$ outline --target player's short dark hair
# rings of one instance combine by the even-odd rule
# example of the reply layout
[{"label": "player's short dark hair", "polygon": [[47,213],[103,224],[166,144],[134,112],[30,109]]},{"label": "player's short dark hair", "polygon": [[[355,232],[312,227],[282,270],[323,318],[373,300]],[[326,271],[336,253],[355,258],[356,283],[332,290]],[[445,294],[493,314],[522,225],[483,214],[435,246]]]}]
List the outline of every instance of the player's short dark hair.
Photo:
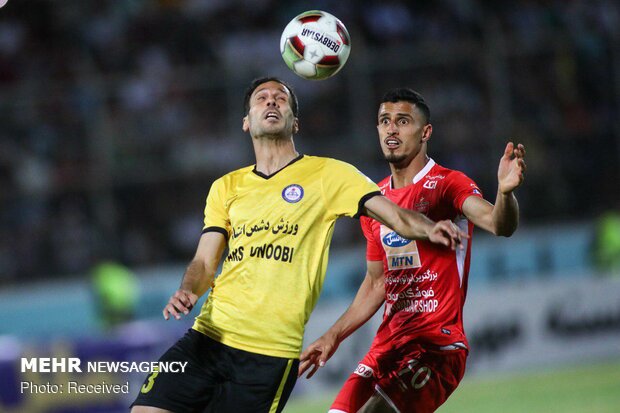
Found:
[{"label": "player's short dark hair", "polygon": [[254,79],[250,85],[246,90],[244,100],[244,114],[246,115],[249,113],[251,96],[258,86],[268,82],[273,81],[279,83],[288,89],[290,96],[289,102],[294,116],[298,118],[298,101],[293,89],[289,84],[282,80],[276,77],[262,77],[260,78]]},{"label": "player's short dark hair", "polygon": [[380,104],[387,102],[395,103],[401,101],[405,101],[411,103],[418,108],[425,118],[427,124],[431,122],[430,110],[424,99],[421,94],[409,88],[395,88],[387,91],[383,96],[381,100]]}]

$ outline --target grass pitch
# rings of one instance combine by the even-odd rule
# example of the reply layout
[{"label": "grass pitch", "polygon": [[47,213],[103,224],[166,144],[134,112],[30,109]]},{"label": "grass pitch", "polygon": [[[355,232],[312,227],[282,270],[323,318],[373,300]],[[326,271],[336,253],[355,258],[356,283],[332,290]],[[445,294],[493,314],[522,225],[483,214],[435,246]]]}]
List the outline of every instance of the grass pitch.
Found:
[{"label": "grass pitch", "polygon": [[[441,413],[520,413],[524,412],[533,413],[620,413],[620,359],[609,363],[558,369],[551,371],[497,377],[473,378],[465,378],[459,387],[446,403],[437,411]],[[284,411],[286,413],[326,413],[334,395],[325,396],[321,395],[313,398],[292,400]]]}]

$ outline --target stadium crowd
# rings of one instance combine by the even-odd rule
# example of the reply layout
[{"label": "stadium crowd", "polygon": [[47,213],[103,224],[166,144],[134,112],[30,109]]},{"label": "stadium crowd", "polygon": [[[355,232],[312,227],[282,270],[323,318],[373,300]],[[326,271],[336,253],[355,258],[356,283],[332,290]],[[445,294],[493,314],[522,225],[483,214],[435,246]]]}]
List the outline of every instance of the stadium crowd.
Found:
[{"label": "stadium crowd", "polygon": [[[114,258],[134,267],[189,259],[201,231],[203,202],[213,178],[251,162],[251,147],[241,131],[242,110],[237,104],[249,79],[266,73],[290,79],[304,102],[300,110],[301,133],[297,144],[301,152],[348,160],[377,181],[389,173],[384,161],[378,157],[374,112],[379,95],[388,87],[409,86],[419,90],[434,109],[432,120],[439,144],[429,143],[438,163],[468,172],[490,197],[496,190],[495,164],[507,137],[516,137],[528,147],[528,184],[518,192],[525,224],[594,218],[602,211],[619,207],[620,150],[620,5],[612,0],[525,0],[510,2],[446,0],[434,2],[326,0],[312,3],[312,7],[332,12],[346,24],[353,38],[352,53],[346,68],[333,79],[316,83],[294,78],[279,57],[279,34],[289,20],[310,6],[304,1],[222,0],[63,0],[10,1],[0,12],[0,278],[1,283],[84,274],[101,257]],[[334,242],[341,245],[363,241],[355,222],[341,225]]]}]

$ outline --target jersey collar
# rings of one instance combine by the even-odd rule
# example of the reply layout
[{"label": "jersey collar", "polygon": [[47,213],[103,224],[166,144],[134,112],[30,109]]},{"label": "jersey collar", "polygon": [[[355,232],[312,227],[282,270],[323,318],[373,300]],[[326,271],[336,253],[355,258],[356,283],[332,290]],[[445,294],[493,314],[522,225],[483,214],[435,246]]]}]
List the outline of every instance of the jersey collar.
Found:
[{"label": "jersey collar", "polygon": [[[427,175],[436,163],[435,162],[432,158],[429,158],[429,160],[422,170],[415,175],[412,181],[413,184],[415,184],[421,180],[425,175]],[[390,190],[394,190],[393,183],[393,178],[394,177],[390,176],[389,184],[390,188]]]},{"label": "jersey collar", "polygon": [[256,170],[256,164],[254,167],[252,171],[255,174],[260,177],[265,179],[269,179],[271,178],[292,164],[298,161],[303,158],[304,154],[300,154],[300,155],[292,160],[287,164],[280,169],[269,175],[264,174]]},{"label": "jersey collar", "polygon": [[429,160],[422,170],[415,175],[412,182],[415,184],[416,183],[426,176],[435,165],[435,161],[431,158],[429,158]]}]

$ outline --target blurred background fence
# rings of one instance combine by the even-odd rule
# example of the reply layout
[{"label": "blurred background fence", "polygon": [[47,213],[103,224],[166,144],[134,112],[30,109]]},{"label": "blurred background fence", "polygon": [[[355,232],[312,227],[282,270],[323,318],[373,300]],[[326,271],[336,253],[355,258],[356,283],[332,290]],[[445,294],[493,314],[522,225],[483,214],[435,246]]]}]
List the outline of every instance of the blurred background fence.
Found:
[{"label": "blurred background fence", "polygon": [[[399,1],[137,0],[11,0],[0,11],[0,334],[2,381],[0,411],[52,411],[42,402],[30,401],[14,387],[22,345],[43,353],[71,351],[103,357],[102,342],[116,349],[111,358],[154,357],[189,325],[154,321],[193,253],[200,234],[205,197],[212,181],[228,171],[254,162],[249,138],[241,130],[243,91],[252,78],[271,74],[292,82],[300,99],[300,132],[295,141],[299,152],[333,157],[350,162],[376,181],[390,173],[379,152],[375,126],[379,96],[389,87],[408,86],[421,92],[431,107],[434,134],[428,150],[437,163],[463,171],[479,183],[487,199],[495,199],[497,162],[508,138],[527,145],[527,180],[518,193],[522,217],[520,231],[507,241],[475,233],[466,328],[472,338],[471,372],[510,371],[528,353],[552,354],[560,329],[571,351],[543,359],[556,364],[571,363],[580,352],[604,360],[620,357],[620,294],[617,289],[620,272],[620,5],[612,0],[490,2],[481,0]],[[327,10],[343,20],[354,39],[349,63],[335,78],[320,82],[303,81],[289,72],[278,54],[280,30],[299,12],[314,8]],[[361,232],[353,219],[337,223],[325,292],[307,332],[311,340],[347,305],[362,278],[365,264]],[[136,305],[129,314],[134,324],[109,328],[92,280],[93,269],[102,262],[115,261],[137,275]],[[338,386],[366,349],[373,332],[372,324],[342,349],[343,357],[318,377],[317,385]],[[122,411],[126,399],[96,410],[101,401],[81,401],[74,411]],[[294,395],[313,391],[304,381]],[[520,300],[521,312],[508,305],[515,296]],[[491,318],[487,300],[501,312]]]}]

